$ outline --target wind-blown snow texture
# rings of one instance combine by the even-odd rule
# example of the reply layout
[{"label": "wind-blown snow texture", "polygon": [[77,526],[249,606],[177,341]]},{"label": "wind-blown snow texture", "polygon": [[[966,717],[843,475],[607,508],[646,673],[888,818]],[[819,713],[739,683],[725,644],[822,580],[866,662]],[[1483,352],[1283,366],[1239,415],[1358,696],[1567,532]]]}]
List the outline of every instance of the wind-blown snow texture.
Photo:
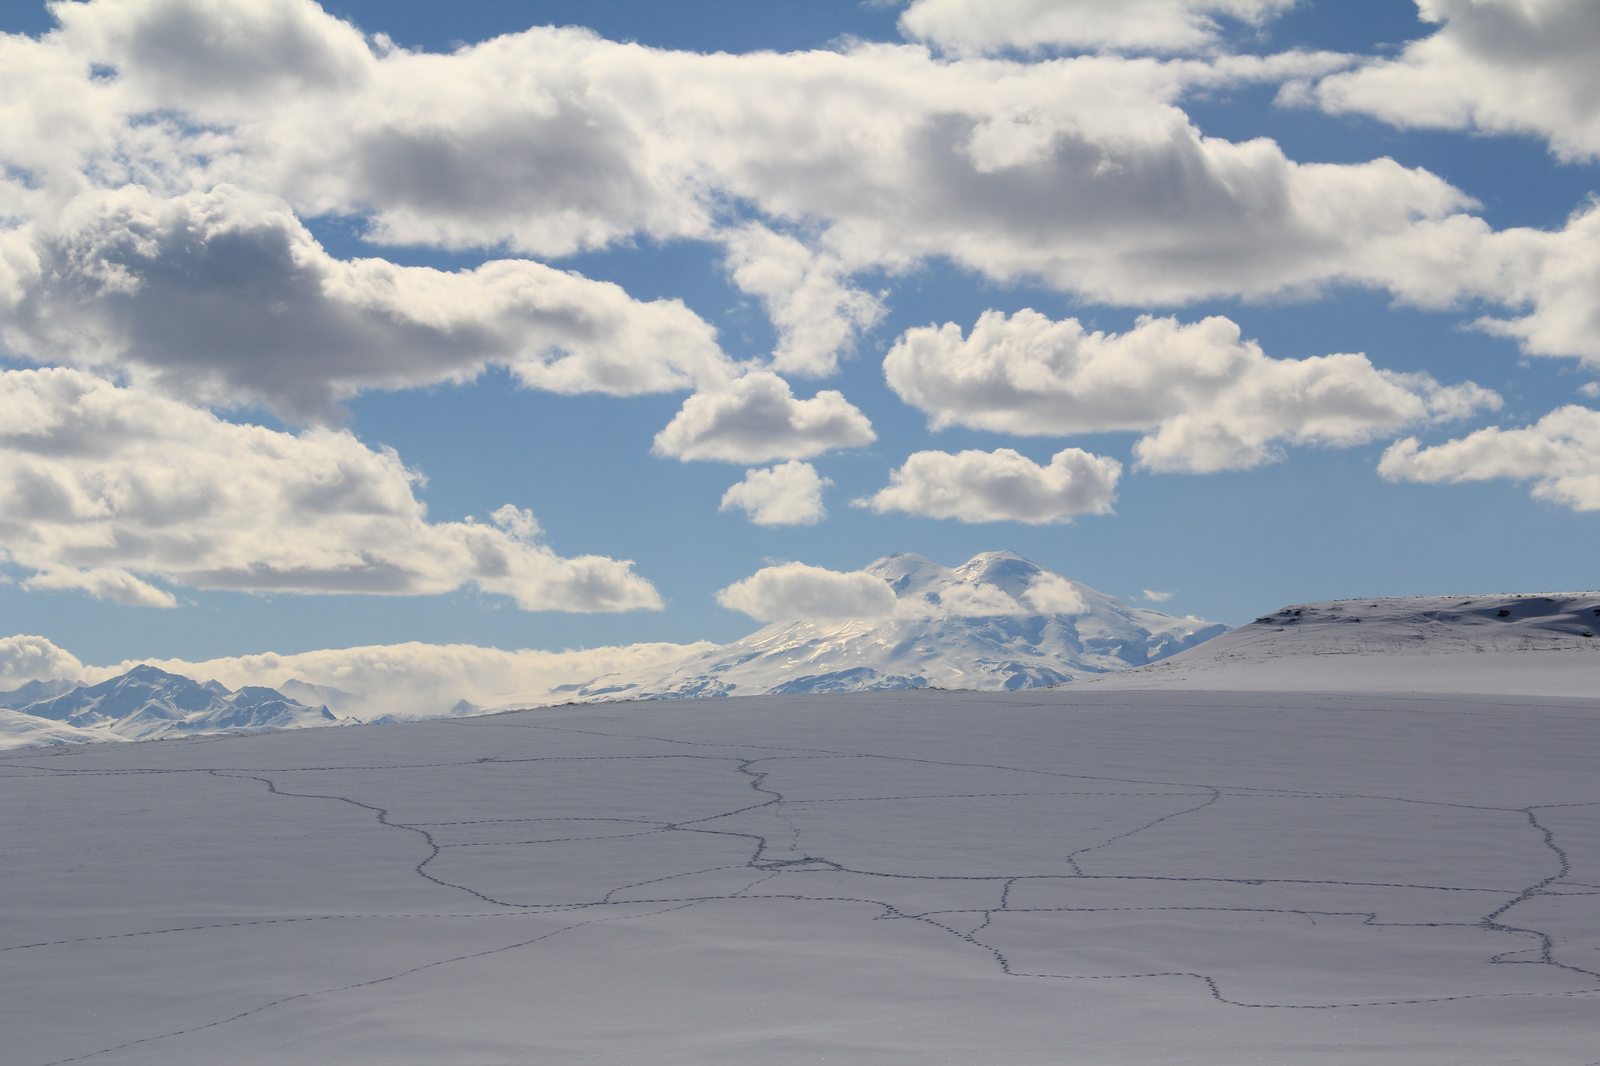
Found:
[{"label": "wind-blown snow texture", "polygon": [[0,1025],[7,1064],[138,1066],[575,1063],[1040,1066],[1064,1063],[1592,1065],[1600,994],[1600,701],[1519,697],[1105,691],[1069,686],[1007,693],[895,692],[564,707],[422,723],[15,751],[0,756]]},{"label": "wind-blown snow texture", "polygon": [[[1076,581],[1056,575],[1010,551],[982,553],[960,567],[948,568],[911,553],[893,554],[863,569],[890,582],[898,600],[895,617],[837,622],[778,622],[739,640],[638,676],[609,675],[565,690],[569,699],[702,697],[732,695],[820,693],[930,687],[977,690],[1034,688],[1153,662],[1227,631],[1227,626],[1130,606]],[[1039,609],[1041,590],[1047,590],[1066,610]]]}]

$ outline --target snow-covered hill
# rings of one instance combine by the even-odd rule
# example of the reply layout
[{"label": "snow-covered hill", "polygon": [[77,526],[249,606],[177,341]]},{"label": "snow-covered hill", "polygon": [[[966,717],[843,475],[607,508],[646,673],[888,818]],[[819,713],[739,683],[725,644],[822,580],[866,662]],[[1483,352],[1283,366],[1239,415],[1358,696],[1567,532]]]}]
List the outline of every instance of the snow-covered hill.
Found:
[{"label": "snow-covered hill", "polygon": [[8,1066],[491,1066],[924,1066],[1585,1066],[1596,1062],[1600,991],[1600,699],[1118,691],[1074,685],[1018,692],[891,692],[558,706],[484,717],[217,738],[204,743],[92,744],[0,753],[0,1060]]},{"label": "snow-covered hill", "polygon": [[1081,683],[1102,688],[1181,688],[1304,691],[1470,692],[1592,697],[1600,693],[1600,592],[1389,598],[1333,601],[1289,606],[1155,665]]},{"label": "snow-covered hill", "polygon": [[889,555],[864,569],[888,581],[899,603],[894,617],[836,622],[778,622],[739,640],[636,675],[613,674],[558,690],[572,700],[837,692],[929,687],[975,690],[1010,690],[1059,684],[1084,674],[1099,674],[1154,662],[1226,632],[1227,626],[1136,607],[1044,569],[1011,551],[982,553],[960,567],[948,568],[911,553]]},{"label": "snow-covered hill", "polygon": [[203,683],[143,664],[115,678],[88,687],[61,681],[32,682],[0,697],[0,746],[69,743],[96,740],[138,740],[180,735],[234,731],[255,732],[333,724],[339,720],[326,706],[309,707],[271,688],[247,686],[234,692],[214,680]]}]

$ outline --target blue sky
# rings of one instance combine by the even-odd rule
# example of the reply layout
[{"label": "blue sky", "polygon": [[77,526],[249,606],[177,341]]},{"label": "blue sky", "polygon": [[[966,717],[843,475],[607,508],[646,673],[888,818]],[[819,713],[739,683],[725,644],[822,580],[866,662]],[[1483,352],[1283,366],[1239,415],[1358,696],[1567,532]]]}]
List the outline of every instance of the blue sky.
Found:
[{"label": "blue sky", "polygon": [[[8,456],[0,604],[11,626],[96,663],[155,656],[195,659],[415,641],[549,649],[739,637],[760,623],[716,604],[717,590],[785,560],[846,572],[900,550],[952,565],[1001,547],[1129,601],[1162,592],[1161,610],[1236,624],[1289,602],[1351,597],[1590,588],[1600,468],[1600,227],[1585,216],[1600,179],[1600,90],[1590,69],[1600,12],[1579,0],[1382,2],[1124,0],[712,3],[95,0],[56,9],[6,4],[2,275]],[[734,484],[778,468],[765,512],[719,505]]]}]

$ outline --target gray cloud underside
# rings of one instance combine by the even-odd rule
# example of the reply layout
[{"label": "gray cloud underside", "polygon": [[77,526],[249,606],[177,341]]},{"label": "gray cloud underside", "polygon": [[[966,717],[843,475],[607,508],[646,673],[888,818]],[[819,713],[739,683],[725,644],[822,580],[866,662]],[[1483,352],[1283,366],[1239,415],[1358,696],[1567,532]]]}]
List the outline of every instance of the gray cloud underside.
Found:
[{"label": "gray cloud underside", "polygon": [[79,196],[72,214],[54,228],[36,224],[4,235],[20,268],[4,335],[13,352],[123,369],[169,393],[211,403],[261,402],[296,417],[329,417],[334,401],[364,388],[400,388],[471,378],[490,362],[508,366],[524,383],[561,392],[598,391],[619,394],[682,389],[722,379],[732,371],[709,325],[677,301],[636,302],[619,287],[525,260],[500,260],[457,273],[393,265],[381,259],[336,260],[328,256],[284,205],[270,197],[226,187],[162,200],[139,188]]}]

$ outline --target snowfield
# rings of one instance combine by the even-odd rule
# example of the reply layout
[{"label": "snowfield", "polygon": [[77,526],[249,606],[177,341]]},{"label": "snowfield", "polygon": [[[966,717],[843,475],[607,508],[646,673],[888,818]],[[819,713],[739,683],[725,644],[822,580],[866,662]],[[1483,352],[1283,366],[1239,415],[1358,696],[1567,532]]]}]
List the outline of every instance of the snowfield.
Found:
[{"label": "snowfield", "polygon": [[1600,699],[1539,696],[1109,689],[1082,684],[1012,692],[897,691],[570,706],[427,722],[18,750],[0,754],[0,1013],[7,1064],[382,1064],[1041,1064],[1593,1064],[1600,1060]]}]

